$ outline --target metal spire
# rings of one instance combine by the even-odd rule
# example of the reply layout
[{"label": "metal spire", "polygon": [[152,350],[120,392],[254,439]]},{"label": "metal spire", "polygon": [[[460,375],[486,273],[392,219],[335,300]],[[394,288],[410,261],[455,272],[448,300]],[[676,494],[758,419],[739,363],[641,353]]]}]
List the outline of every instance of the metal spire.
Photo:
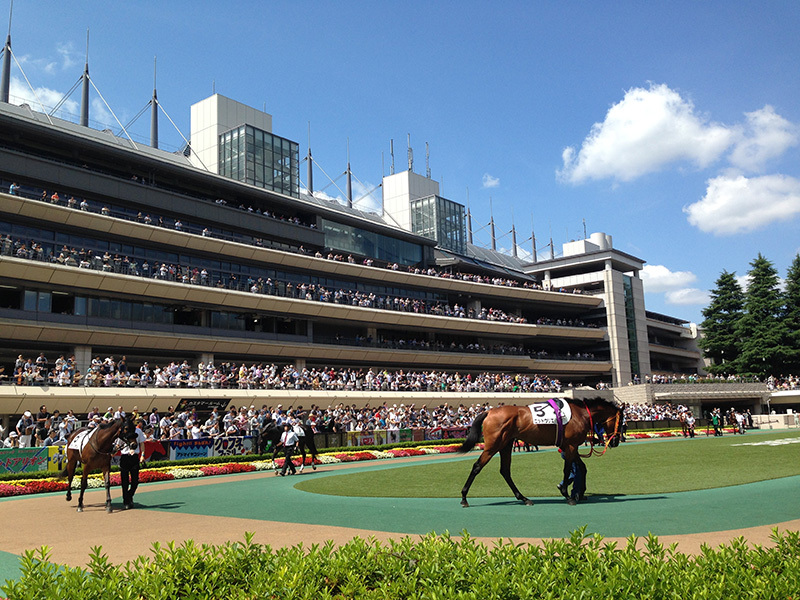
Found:
[{"label": "metal spire", "polygon": [[151,134],[150,136],[151,140],[150,145],[154,148],[158,148],[159,141],[158,138],[158,104],[156,87],[157,57],[154,56],[154,80],[153,95],[151,101]]},{"label": "metal spire", "polygon": [[308,123],[308,145],[307,168],[307,187],[309,195],[313,195],[313,163],[311,147],[310,134],[310,120]]},{"label": "metal spire", "polygon": [[10,80],[11,54],[11,23],[13,7],[13,0],[12,0],[9,18],[9,25],[7,38],[3,50],[2,74],[0,77],[0,101],[7,103],[9,102]]},{"label": "metal spire", "polygon": [[466,190],[467,204],[467,217],[468,239],[468,243],[472,245],[473,243],[473,235],[472,218],[469,197],[469,189],[467,186]]},{"label": "metal spire", "polygon": [[82,93],[81,98],[80,121],[80,126],[88,127],[89,121],[89,69],[88,65],[89,45],[89,30],[87,27],[86,51],[85,66],[82,78]]},{"label": "metal spire", "polygon": [[347,140],[347,183],[347,206],[351,209],[353,205],[352,184],[352,178],[350,162],[349,145],[349,137]]},{"label": "metal spire", "polygon": [[493,216],[492,200],[490,196],[490,218],[491,234],[492,250],[496,250],[496,241],[495,228],[495,224]]}]

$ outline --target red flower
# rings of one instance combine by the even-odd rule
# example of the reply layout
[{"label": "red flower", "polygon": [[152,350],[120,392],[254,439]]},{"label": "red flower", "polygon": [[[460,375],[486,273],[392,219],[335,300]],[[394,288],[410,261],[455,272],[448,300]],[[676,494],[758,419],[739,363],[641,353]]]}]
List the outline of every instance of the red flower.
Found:
[{"label": "red flower", "polygon": [[26,486],[21,486],[9,484],[4,484],[0,483],[0,497],[4,497],[22,495],[29,494],[33,493],[31,489]]},{"label": "red flower", "polygon": [[55,481],[33,480],[26,483],[25,487],[29,489],[31,493],[58,492],[67,490],[67,483],[63,481]]}]

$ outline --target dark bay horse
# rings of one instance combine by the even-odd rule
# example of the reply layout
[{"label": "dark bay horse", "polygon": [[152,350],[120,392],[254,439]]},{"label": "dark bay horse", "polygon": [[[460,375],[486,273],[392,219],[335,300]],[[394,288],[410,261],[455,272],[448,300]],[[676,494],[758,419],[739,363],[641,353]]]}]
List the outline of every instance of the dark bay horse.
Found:
[{"label": "dark bay horse", "polygon": [[[318,452],[314,440],[314,433],[311,427],[306,425],[301,425],[305,435],[303,436],[298,436],[298,441],[295,456],[299,453],[302,457],[302,462],[299,470],[301,473],[305,465],[306,455],[306,448],[310,452],[312,459],[312,469],[316,471],[316,465],[315,463]],[[280,442],[283,431],[283,427],[278,427],[274,421],[270,420],[266,424],[261,430],[261,447],[266,447],[266,441],[272,442],[273,454],[273,464],[276,459],[279,451]]]},{"label": "dark bay horse", "polygon": [[[571,417],[560,433],[558,424],[535,424],[530,407],[501,406],[482,413],[473,421],[465,441],[458,451],[463,453],[472,449],[479,440],[482,432],[484,439],[484,450],[474,464],[462,491],[461,506],[468,507],[467,494],[476,476],[496,453],[500,453],[501,462],[500,472],[516,498],[527,505],[533,505],[532,501],[522,495],[512,480],[510,467],[514,440],[518,439],[525,443],[543,446],[557,446],[562,450],[564,461],[564,481],[568,480],[574,461],[585,474],[585,467],[577,449],[588,439],[593,439],[595,426],[601,426],[609,436],[608,446],[615,447],[619,444],[623,410],[612,403],[600,398],[582,400],[560,399],[569,404]],[[576,504],[575,500],[568,497],[568,504]]]},{"label": "dark bay horse", "polygon": [[116,440],[130,435],[130,431],[136,429],[133,420],[129,417],[116,419],[107,423],[98,425],[80,450],[69,448],[70,443],[82,432],[90,431],[86,427],[78,429],[70,435],[66,448],[67,466],[60,476],[68,478],[68,487],[65,500],[71,501],[72,495],[71,486],[78,462],[82,465],[81,485],[77,511],[83,512],[83,499],[89,473],[98,470],[102,470],[106,491],[106,512],[111,513],[110,476],[111,458],[115,451],[114,447]]}]

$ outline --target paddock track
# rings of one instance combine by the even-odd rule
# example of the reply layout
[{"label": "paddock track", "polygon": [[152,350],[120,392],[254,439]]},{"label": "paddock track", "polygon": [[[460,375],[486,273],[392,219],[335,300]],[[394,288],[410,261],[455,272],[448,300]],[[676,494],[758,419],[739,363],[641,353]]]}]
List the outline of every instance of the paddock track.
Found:
[{"label": "paddock track", "polygon": [[26,550],[48,545],[53,561],[78,567],[86,564],[91,547],[100,545],[113,562],[123,562],[149,553],[152,544],[188,540],[212,544],[243,540],[245,531],[255,533],[254,541],[274,547],[346,542],[356,536],[381,540],[422,535],[432,531],[457,535],[466,529],[474,539],[490,544],[501,538],[537,544],[542,539],[567,536],[575,529],[587,524],[587,534],[599,533],[607,539],[624,543],[629,534],[643,536],[652,531],[666,546],[675,542],[682,553],[698,553],[704,543],[715,547],[742,535],[752,544],[770,545],[771,530],[800,530],[800,504],[796,499],[800,476],[705,491],[639,496],[591,496],[588,503],[570,508],[561,498],[535,498],[535,506],[526,508],[511,498],[475,498],[468,509],[460,508],[458,490],[448,499],[353,498],[324,496],[302,492],[293,487],[300,480],[362,469],[383,469],[438,460],[465,460],[465,474],[475,455],[456,457],[446,455],[384,461],[374,464],[325,465],[315,472],[308,469],[298,476],[283,478],[264,472],[140,485],[136,498],[139,509],[122,511],[119,488],[112,488],[113,514],[104,513],[104,490],[86,491],[86,513],[75,512],[76,500],[66,503],[64,493],[18,497],[0,501],[5,526],[0,539],[0,581],[18,575],[18,557]]}]

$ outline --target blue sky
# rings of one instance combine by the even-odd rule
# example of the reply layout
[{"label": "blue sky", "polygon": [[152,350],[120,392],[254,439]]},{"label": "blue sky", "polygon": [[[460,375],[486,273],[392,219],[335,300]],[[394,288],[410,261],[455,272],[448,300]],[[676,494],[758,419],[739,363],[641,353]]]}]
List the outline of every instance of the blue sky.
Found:
[{"label": "blue sky", "polygon": [[[164,109],[188,138],[190,106],[215,91],[273,114],[273,132],[301,143],[301,157],[306,153],[309,123],[314,160],[334,179],[345,170],[348,139],[353,172],[361,183],[355,191],[372,189],[390,169],[389,144],[393,138],[397,171],[407,166],[406,139],[410,133],[415,172],[425,174],[425,142],[430,144],[430,168],[446,197],[471,207],[477,244],[489,245],[490,203],[499,235],[516,226],[521,251],[529,252],[532,227],[541,254],[552,236],[557,254],[565,242],[598,230],[612,235],[615,247],[643,259],[647,309],[698,322],[717,277],[725,269],[743,277],[759,252],[773,262],[782,277],[800,248],[800,69],[800,2],[435,2],[150,2],[62,2],[19,0],[13,5],[12,49],[44,104],[54,105],[79,78],[84,62],[87,28],[90,32],[89,60],[91,79],[124,125],[150,101],[154,56],[158,61],[158,97]],[[162,147],[176,149],[183,141],[164,116],[159,123]],[[12,94],[30,100],[30,93],[16,64],[12,66]],[[113,119],[94,90],[91,120],[113,124]],[[130,129],[136,140],[148,137],[150,119],[146,113]],[[63,107],[77,113],[77,89]],[[5,25],[10,2],[2,0],[0,18]],[[329,184],[317,168],[315,188]],[[497,245],[510,249],[511,237],[505,233]],[[360,199],[363,208],[375,207],[379,199]],[[332,184],[324,192],[341,195]]]}]

